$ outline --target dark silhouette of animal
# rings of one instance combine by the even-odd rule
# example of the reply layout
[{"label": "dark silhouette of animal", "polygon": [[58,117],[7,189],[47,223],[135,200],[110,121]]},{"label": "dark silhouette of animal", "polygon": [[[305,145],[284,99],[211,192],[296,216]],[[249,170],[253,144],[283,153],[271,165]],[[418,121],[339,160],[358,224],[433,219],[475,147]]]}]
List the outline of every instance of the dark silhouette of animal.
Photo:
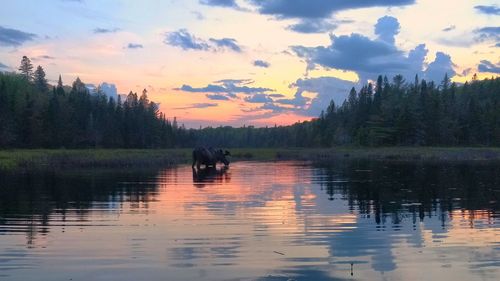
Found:
[{"label": "dark silhouette of animal", "polygon": [[199,169],[192,168],[193,176],[193,182],[194,186],[198,188],[202,188],[208,185],[226,183],[230,182],[231,176],[228,172],[229,168],[228,166],[224,166],[219,169],[212,167],[210,167]]},{"label": "dark silhouette of animal", "polygon": [[209,148],[202,147],[198,147],[193,150],[192,156],[193,154],[193,162],[192,167],[194,168],[195,164],[198,169],[199,169],[201,165],[205,165],[205,167],[216,167],[217,162],[222,162],[225,166],[229,166],[229,160],[225,157],[230,155],[230,151],[224,151],[221,149],[215,149],[211,147]]}]

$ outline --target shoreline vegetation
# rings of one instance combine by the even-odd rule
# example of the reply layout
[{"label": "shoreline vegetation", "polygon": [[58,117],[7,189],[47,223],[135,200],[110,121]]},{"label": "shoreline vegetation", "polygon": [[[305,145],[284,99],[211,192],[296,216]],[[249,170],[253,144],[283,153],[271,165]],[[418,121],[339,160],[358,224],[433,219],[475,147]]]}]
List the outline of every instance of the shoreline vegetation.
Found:
[{"label": "shoreline vegetation", "polygon": [[[60,75],[57,85],[49,85],[42,65],[35,69],[28,57],[23,56],[18,73],[0,72],[0,169],[125,168],[164,167],[190,163],[192,148],[200,145],[227,148],[232,152],[232,161],[249,160],[261,161],[294,160],[319,162],[338,161],[342,159],[409,161],[500,161],[500,76],[480,81],[475,77],[462,85],[452,82],[446,74],[440,84],[415,77],[414,81],[407,81],[401,74],[390,78],[380,75],[374,83],[369,83],[357,90],[352,88],[341,105],[330,102],[317,118],[285,126],[257,127],[251,126],[233,127],[229,126],[190,128],[178,124],[177,119],[168,120],[165,113],[160,111],[157,103],[149,99],[146,88],[141,94],[131,92],[126,96],[106,94],[102,86],[91,88],[77,77],[71,86],[64,85]],[[296,100],[283,99],[275,100],[268,97],[273,102],[281,102],[276,110],[291,110]]]},{"label": "shoreline vegetation", "polygon": [[[191,163],[191,149],[183,148],[181,149],[83,149],[79,150],[53,149],[35,149],[31,150],[25,149],[0,150],[0,170],[30,170],[84,168],[138,168],[158,166],[167,167]],[[274,161],[293,160],[319,162],[325,162],[345,160],[407,161],[500,161],[500,148],[496,147],[391,147],[369,148],[338,147],[334,148],[242,148],[230,149],[232,162],[239,161]]]}]

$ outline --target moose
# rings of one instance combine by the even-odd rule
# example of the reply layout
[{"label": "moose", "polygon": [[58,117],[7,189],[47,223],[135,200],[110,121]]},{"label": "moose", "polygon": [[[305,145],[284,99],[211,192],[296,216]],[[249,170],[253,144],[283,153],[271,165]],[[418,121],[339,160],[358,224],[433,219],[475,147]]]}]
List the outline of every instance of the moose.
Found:
[{"label": "moose", "polygon": [[192,156],[193,154],[193,161],[192,165],[193,169],[196,166],[199,170],[201,165],[205,165],[205,167],[216,167],[217,162],[222,162],[225,166],[229,166],[229,161],[225,156],[230,156],[230,152],[226,150],[224,151],[221,149],[215,149],[211,147],[208,148],[204,147],[198,147],[193,150]]}]

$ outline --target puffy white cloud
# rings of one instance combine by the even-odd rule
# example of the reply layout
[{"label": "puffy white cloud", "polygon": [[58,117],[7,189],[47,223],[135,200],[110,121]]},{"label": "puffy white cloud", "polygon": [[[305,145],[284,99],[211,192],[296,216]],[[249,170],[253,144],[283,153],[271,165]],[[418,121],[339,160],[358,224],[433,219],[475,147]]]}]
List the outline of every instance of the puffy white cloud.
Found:
[{"label": "puffy white cloud", "polygon": [[396,18],[386,16],[379,19],[375,26],[375,32],[378,38],[374,40],[360,34],[354,33],[350,35],[340,35],[342,36],[331,35],[331,45],[327,46],[308,47],[300,46],[292,46],[292,50],[300,57],[305,59],[307,63],[307,69],[310,70],[320,66],[327,68],[353,71],[357,73],[360,78],[361,82],[376,78],[380,74],[391,76],[400,74],[408,78],[418,75],[423,75],[428,79],[440,81],[447,72],[450,78],[455,74],[450,56],[440,52],[437,53],[436,60],[430,63],[428,67],[424,71],[424,62],[428,52],[426,48],[425,44],[419,44],[407,54],[395,46],[395,37],[399,32],[400,25]]},{"label": "puffy white cloud", "polygon": [[115,84],[104,82],[99,85],[100,90],[106,95],[106,96],[114,98],[116,101],[118,97],[118,92]]},{"label": "puffy white cloud", "polygon": [[435,60],[429,64],[424,74],[424,78],[428,80],[437,81],[441,81],[447,73],[448,77],[453,77],[456,73],[453,68],[453,64],[450,56],[442,52],[437,52]]},{"label": "puffy white cloud", "polygon": [[395,36],[399,33],[400,27],[400,25],[397,19],[393,17],[389,16],[385,16],[383,17],[378,19],[378,20],[375,26],[375,34],[377,34],[379,39],[392,45],[396,44],[395,43]]},{"label": "puffy white cloud", "polygon": [[317,77],[319,78],[299,79],[294,84],[297,88],[297,93],[307,92],[316,93],[316,95],[307,107],[302,109],[303,114],[310,116],[318,116],[329,104],[333,100],[338,106],[344,101],[347,96],[349,91],[356,84],[353,82],[333,77]]}]

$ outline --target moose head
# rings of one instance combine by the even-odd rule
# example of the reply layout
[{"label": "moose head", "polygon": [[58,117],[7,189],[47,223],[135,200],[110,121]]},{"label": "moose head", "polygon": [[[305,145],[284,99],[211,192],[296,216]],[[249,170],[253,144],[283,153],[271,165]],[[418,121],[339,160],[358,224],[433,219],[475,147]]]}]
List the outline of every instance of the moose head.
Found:
[{"label": "moose head", "polygon": [[220,149],[216,151],[216,155],[217,161],[223,162],[222,163],[226,166],[228,166],[230,163],[226,156],[230,156],[231,155],[229,151],[225,150],[224,152],[222,149]]}]

